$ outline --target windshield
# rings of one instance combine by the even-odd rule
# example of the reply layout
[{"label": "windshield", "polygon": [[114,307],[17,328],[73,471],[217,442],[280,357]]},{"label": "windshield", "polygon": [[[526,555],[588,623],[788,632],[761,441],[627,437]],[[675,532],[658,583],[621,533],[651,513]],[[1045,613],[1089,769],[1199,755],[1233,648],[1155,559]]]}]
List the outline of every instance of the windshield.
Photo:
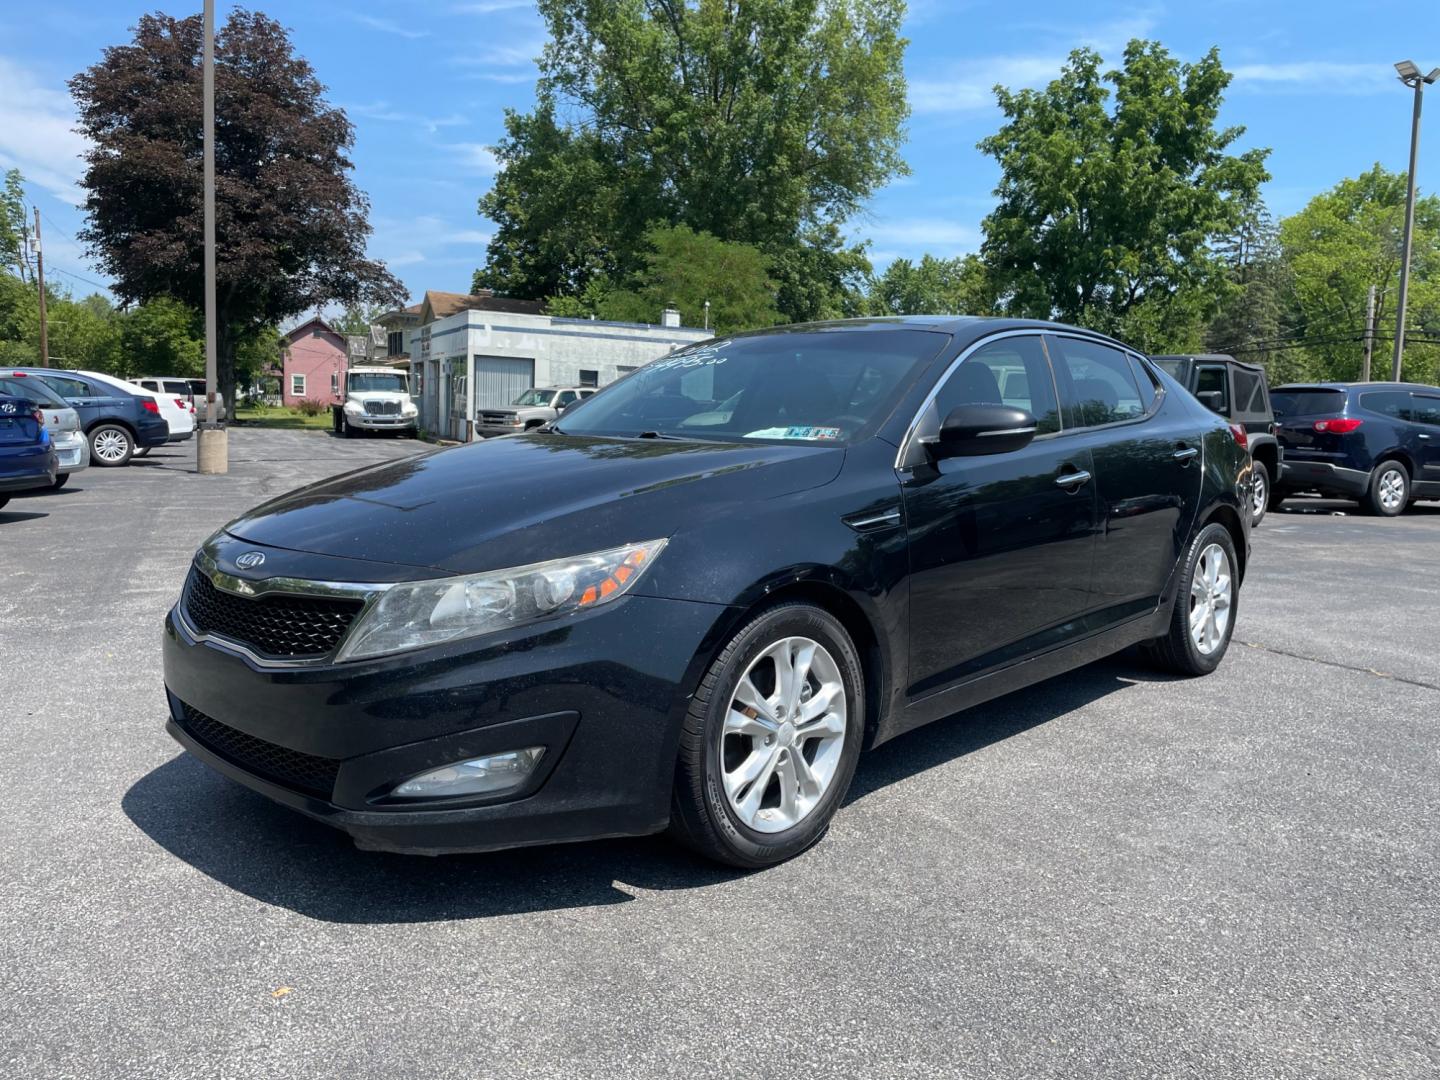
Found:
[{"label": "windshield", "polygon": [[1315,388],[1274,389],[1270,394],[1274,416],[1310,416],[1340,412],[1344,406],[1344,392],[1337,389]]},{"label": "windshield", "polygon": [[523,393],[511,403],[515,406],[549,406],[555,391],[547,389],[532,388]]},{"label": "windshield", "polygon": [[350,373],[346,381],[349,392],[382,392],[403,393],[407,391],[407,377],[399,373],[362,373]]},{"label": "windshield", "polygon": [[653,361],[566,414],[559,429],[562,433],[637,437],[642,434],[685,438],[795,441],[846,444],[869,435],[886,416],[917,371],[949,341],[948,334],[898,329],[777,333],[706,343]]},{"label": "windshield", "polygon": [[11,375],[0,375],[0,394],[26,398],[44,409],[62,409],[70,407],[66,401],[40,379],[31,377],[18,377]]}]

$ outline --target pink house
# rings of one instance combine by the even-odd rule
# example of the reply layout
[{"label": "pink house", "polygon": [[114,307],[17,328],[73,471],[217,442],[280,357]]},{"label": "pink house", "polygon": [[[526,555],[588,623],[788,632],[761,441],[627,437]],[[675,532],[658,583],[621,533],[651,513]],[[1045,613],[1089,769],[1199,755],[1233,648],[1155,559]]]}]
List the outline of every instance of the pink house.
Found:
[{"label": "pink house", "polygon": [[282,403],[287,406],[295,406],[305,399],[318,400],[328,405],[342,403],[347,363],[347,338],[333,329],[321,318],[315,317],[291,330],[286,336],[282,345]]}]

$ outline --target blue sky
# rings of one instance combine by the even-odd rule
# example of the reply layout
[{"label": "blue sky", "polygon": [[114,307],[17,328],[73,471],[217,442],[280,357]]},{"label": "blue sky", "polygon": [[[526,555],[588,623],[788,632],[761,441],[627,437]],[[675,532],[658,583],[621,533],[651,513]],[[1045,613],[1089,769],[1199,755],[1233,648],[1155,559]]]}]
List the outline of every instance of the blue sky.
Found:
[{"label": "blue sky", "polygon": [[[1440,3],[1302,3],[1226,0],[1144,5],[911,0],[906,67],[913,109],[905,155],[913,174],[879,193],[851,229],[870,241],[876,266],[928,251],[947,256],[977,250],[997,171],[974,147],[999,121],[990,86],[1040,85],[1055,75],[1070,49],[1087,44],[1116,60],[1129,37],[1154,37],[1185,59],[1216,45],[1234,77],[1222,120],[1248,127],[1240,146],[1271,146],[1269,203],[1278,216],[1294,211],[1315,193],[1378,162],[1401,171],[1408,152],[1410,96],[1394,77],[1392,62],[1411,57],[1425,70],[1440,65]],[[287,0],[260,8],[279,18],[357,127],[354,179],[372,198],[372,254],[385,260],[417,296],[424,288],[464,291],[483,256],[491,225],[476,215],[476,199],[489,185],[503,108],[529,106],[544,32],[532,4],[516,0],[352,0],[342,5],[314,0]],[[76,243],[80,143],[65,86],[66,78],[96,60],[105,45],[123,42],[138,15],[157,6],[180,15],[195,8],[95,0],[53,0],[42,5],[7,4],[0,14],[0,167],[20,166],[43,213],[48,265],[79,294],[104,281]],[[1440,90],[1432,89],[1418,172],[1422,187],[1440,188]]]}]

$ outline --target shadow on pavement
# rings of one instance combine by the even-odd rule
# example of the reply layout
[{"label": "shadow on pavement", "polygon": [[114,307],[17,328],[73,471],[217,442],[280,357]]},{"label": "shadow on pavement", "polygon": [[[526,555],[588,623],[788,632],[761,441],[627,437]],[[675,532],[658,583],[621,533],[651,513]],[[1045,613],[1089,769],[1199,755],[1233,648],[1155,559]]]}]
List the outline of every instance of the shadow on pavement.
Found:
[{"label": "shadow on pavement", "polygon": [[47,513],[19,511],[4,509],[0,509],[0,525],[38,519],[48,517]]},{"label": "shadow on pavement", "polygon": [[[132,822],[163,848],[220,883],[256,899],[320,920],[342,923],[404,923],[479,918],[538,911],[620,904],[635,899],[625,883],[648,890],[697,889],[742,877],[744,873],[713,864],[660,837],[612,840],[475,855],[432,858],[360,852],[341,833],[267,801],[182,754],[144,776],[124,796],[121,807]],[[847,802],[1015,735],[1139,681],[1158,677],[1127,657],[1099,663],[912,732],[863,756]]]}]

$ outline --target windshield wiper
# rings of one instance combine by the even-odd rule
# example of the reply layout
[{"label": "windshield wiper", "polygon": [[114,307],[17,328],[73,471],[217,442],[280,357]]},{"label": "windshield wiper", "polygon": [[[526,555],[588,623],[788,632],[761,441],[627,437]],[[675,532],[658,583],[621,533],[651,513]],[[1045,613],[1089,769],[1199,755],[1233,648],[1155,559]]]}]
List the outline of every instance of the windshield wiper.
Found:
[{"label": "windshield wiper", "polygon": [[688,437],[660,432],[652,430],[647,430],[639,433],[635,438],[677,441],[695,441]]}]

